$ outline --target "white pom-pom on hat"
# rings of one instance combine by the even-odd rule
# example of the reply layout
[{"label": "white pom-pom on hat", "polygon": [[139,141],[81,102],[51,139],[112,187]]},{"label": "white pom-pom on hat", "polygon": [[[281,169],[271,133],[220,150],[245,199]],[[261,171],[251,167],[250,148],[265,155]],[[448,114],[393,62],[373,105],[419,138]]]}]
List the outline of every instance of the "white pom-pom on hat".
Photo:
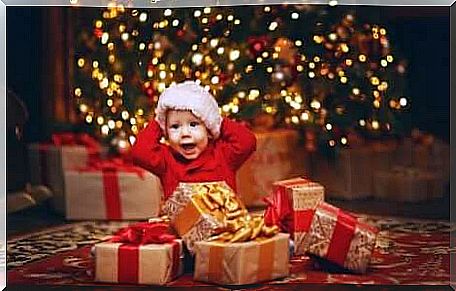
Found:
[{"label": "white pom-pom on hat", "polygon": [[164,90],[160,96],[155,112],[157,121],[164,132],[166,127],[166,117],[167,111],[171,109],[178,110],[189,110],[204,123],[207,128],[214,138],[218,137],[220,133],[220,129],[222,121],[217,102],[213,96],[195,81],[186,81],[178,84],[173,84]]}]

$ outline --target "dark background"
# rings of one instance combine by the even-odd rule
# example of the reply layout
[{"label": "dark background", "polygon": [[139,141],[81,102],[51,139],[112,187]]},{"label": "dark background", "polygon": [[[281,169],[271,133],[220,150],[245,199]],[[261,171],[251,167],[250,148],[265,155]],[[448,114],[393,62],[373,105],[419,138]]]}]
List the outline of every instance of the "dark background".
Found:
[{"label": "dark background", "polygon": [[[356,6],[357,13],[369,13],[374,21],[378,20],[388,28],[392,47],[396,51],[409,62],[408,75],[409,95],[412,99],[412,112],[411,116],[413,126],[432,133],[445,140],[449,141],[449,102],[450,98],[449,85],[449,7],[368,7]],[[30,118],[25,128],[25,133],[24,137],[26,141],[39,139],[44,125],[43,110],[41,100],[46,98],[42,93],[42,85],[41,80],[46,71],[41,57],[43,44],[42,40],[46,33],[46,29],[43,25],[43,11],[47,8],[33,7],[7,7],[7,85],[23,99],[30,113]]]}]

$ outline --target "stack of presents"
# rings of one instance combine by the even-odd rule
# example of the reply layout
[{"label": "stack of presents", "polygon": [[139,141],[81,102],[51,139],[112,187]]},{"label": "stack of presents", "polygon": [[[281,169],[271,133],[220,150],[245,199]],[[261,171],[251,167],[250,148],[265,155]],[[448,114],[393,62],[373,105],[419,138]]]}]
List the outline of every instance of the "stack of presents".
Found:
[{"label": "stack of presents", "polygon": [[[164,202],[159,178],[135,166],[125,157],[108,157],[107,151],[88,135],[68,133],[54,134],[50,143],[30,144],[29,153],[33,184],[49,185],[54,194],[51,206],[70,220],[140,220],[93,247],[95,262],[95,280],[102,282],[164,285],[182,275],[184,261],[194,263],[194,280],[226,285],[252,284],[289,276],[289,261],[292,256],[310,255],[336,264],[354,273],[366,273],[376,243],[377,229],[356,219],[353,215],[325,202],[325,189],[322,184],[341,193],[377,193],[388,198],[388,187],[401,187],[403,200],[412,199],[408,192],[424,185],[434,190],[424,193],[420,200],[439,195],[446,173],[432,170],[434,159],[422,160],[423,153],[404,150],[401,157],[411,156],[408,166],[372,170],[372,162],[387,163],[382,152],[375,147],[370,154],[362,152],[370,161],[358,161],[358,152],[341,152],[339,161],[333,166],[330,161],[320,163],[318,183],[303,177],[308,175],[307,157],[298,157],[301,151],[296,132],[284,130],[266,134],[258,134],[258,150],[238,173],[238,190],[237,194],[225,182],[191,183],[180,183],[171,196]],[[344,187],[324,180],[330,169],[339,175]],[[263,213],[250,213],[245,206],[267,206]],[[411,164],[415,159],[424,165]],[[365,179],[356,176],[362,171]]]}]

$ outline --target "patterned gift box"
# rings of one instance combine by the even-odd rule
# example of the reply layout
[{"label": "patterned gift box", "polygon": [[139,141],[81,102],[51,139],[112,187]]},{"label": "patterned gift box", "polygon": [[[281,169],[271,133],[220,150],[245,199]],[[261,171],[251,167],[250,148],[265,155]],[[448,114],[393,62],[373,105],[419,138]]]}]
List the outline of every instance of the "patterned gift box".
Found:
[{"label": "patterned gift box", "polygon": [[160,210],[162,195],[161,183],[158,177],[140,168],[130,164],[120,159],[113,159],[93,162],[89,166],[65,171],[65,214],[67,219],[91,219],[124,220],[144,219],[158,216]]},{"label": "patterned gift box", "polygon": [[176,239],[171,241],[168,239],[161,243],[148,243],[114,242],[111,241],[99,243],[94,245],[95,263],[95,280],[100,282],[121,283],[140,284],[163,285],[171,281],[183,273],[183,245],[182,240]]},{"label": "patterned gift box", "polygon": [[246,206],[264,206],[263,198],[271,193],[275,181],[302,174],[307,174],[309,168],[307,154],[303,146],[299,145],[299,136],[297,132],[293,130],[274,130],[269,132],[256,132],[257,144],[257,149],[252,155],[237,172],[237,192]]},{"label": "patterned gift box", "polygon": [[389,171],[379,171],[374,174],[374,193],[376,198],[393,201],[416,202],[430,200],[442,197],[446,193],[445,180],[439,175],[433,172],[428,171],[413,167],[395,167]]},{"label": "patterned gift box", "polygon": [[289,234],[280,233],[271,238],[247,242],[233,243],[209,242],[203,241],[195,243],[195,267],[194,278],[195,280],[228,285],[235,285],[250,284],[289,276]]},{"label": "patterned gift box", "polygon": [[315,210],[315,214],[307,221],[308,228],[307,233],[303,240],[294,244],[299,244],[301,249],[305,249],[309,253],[328,260],[354,272],[361,273],[365,273],[369,263],[376,243],[377,229],[367,224],[359,222],[352,216],[329,204],[322,202]]},{"label": "patterned gift box", "polygon": [[[193,252],[194,243],[208,238],[214,234],[222,231],[226,229],[227,215],[230,216],[228,208],[231,208],[231,213],[238,214],[238,216],[248,213],[240,200],[229,186],[224,181],[219,182],[193,183],[180,183],[172,195],[167,200],[162,210],[163,214],[169,216],[172,224],[178,234],[184,241],[190,252]],[[214,207],[210,204],[216,204],[216,200],[221,200],[225,203],[225,207]],[[214,200],[207,195],[213,193],[216,195],[220,195],[218,199]]]},{"label": "patterned gift box", "polygon": [[294,236],[295,244],[295,254],[304,254],[305,250],[301,248],[300,242],[306,234],[307,227],[303,223],[314,214],[314,210],[321,201],[324,201],[325,190],[322,185],[304,178],[296,178],[285,180],[274,183],[274,191],[272,196],[267,199],[269,205],[265,214],[265,221],[267,225],[279,225],[283,231],[288,232]]},{"label": "patterned gift box", "polygon": [[31,180],[32,185],[44,185],[50,187],[53,193],[52,205],[55,210],[62,214],[65,212],[65,191],[64,170],[85,166],[92,160],[97,159],[106,153],[106,149],[102,148],[95,139],[86,134],[64,133],[52,134],[52,141],[49,143],[33,143],[28,146],[28,151]]}]

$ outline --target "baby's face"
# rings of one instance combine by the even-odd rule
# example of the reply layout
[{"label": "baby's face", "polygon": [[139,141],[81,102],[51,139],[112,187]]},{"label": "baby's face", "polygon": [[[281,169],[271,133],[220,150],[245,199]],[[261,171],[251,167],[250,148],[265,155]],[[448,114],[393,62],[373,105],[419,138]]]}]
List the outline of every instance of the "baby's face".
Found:
[{"label": "baby's face", "polygon": [[191,112],[190,111],[172,110],[167,111],[166,128],[169,144],[171,147],[185,158],[189,160],[195,159],[199,157],[201,153],[205,150],[208,144],[208,132],[204,123]]}]

